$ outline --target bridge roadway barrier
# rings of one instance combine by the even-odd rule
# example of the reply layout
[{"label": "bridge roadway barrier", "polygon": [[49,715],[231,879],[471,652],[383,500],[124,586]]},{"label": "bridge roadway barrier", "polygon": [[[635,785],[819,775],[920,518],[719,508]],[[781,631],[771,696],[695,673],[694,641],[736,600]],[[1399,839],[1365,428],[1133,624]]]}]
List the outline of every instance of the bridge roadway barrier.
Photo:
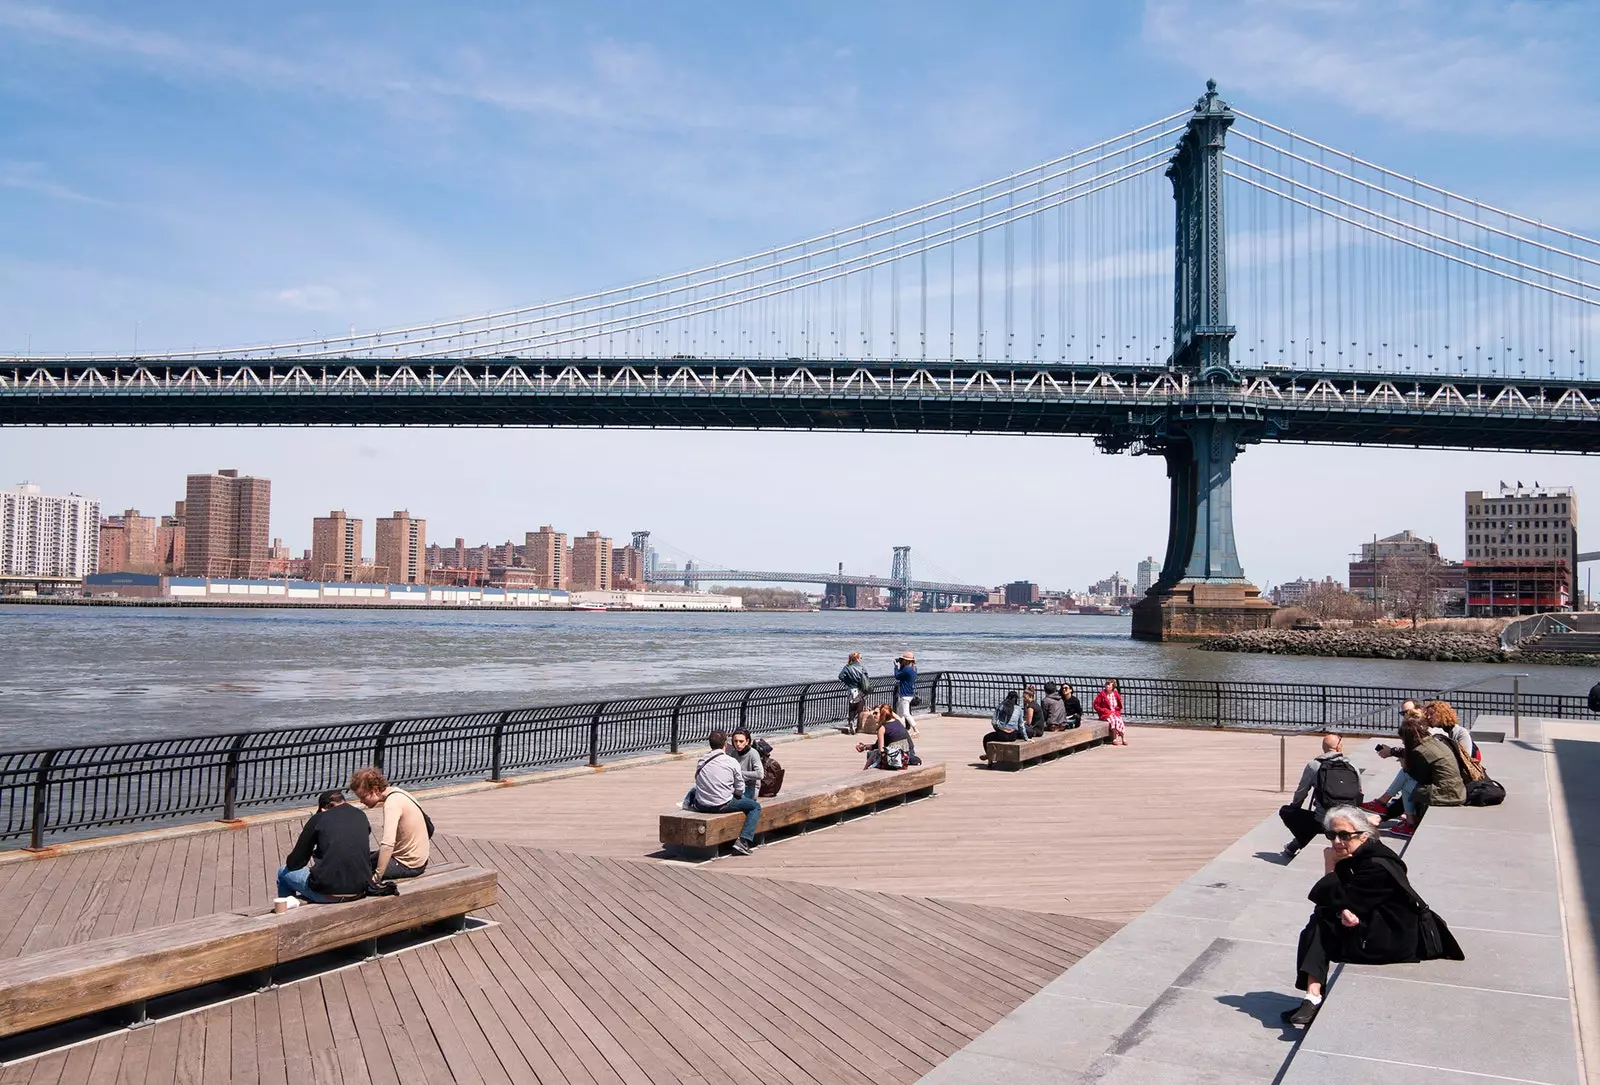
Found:
[{"label": "bridge roadway barrier", "polygon": [[[1403,853],[1418,891],[1450,923],[1469,959],[1394,966],[1337,966],[1320,1017],[1304,1032],[1282,1026],[1279,1015],[1300,1002],[1293,985],[1297,938],[1312,909],[1305,895],[1322,871],[1322,849],[1316,840],[1286,866],[1277,856],[1289,837],[1275,813],[993,1027],[921,1079],[927,1085],[1033,1085],[1044,1082],[1107,1085],[1277,1085],[1391,1085],[1395,1082],[1580,1082],[1545,777],[1547,755],[1535,722],[1524,717],[1522,741],[1511,739],[1511,719],[1481,718],[1481,729],[1505,728],[1507,741],[1485,746],[1486,765],[1511,793],[1502,808],[1435,809]],[[1364,740],[1346,744],[1369,796],[1386,787],[1395,769]]]}]

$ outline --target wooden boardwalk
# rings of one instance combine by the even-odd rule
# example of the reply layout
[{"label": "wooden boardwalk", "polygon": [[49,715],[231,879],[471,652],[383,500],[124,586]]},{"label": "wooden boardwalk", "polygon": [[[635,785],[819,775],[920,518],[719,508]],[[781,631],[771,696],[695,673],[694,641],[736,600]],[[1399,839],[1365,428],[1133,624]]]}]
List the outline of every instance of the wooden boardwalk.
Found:
[{"label": "wooden boardwalk", "polygon": [[[688,770],[683,761],[431,801],[441,856],[498,869],[503,893],[488,928],[3,1067],[0,1085],[94,1082],[575,1082],[588,1083],[911,1082],[978,1035],[1212,856],[1277,802],[1276,740],[1265,737],[1137,730],[1129,749],[1100,749],[1015,774],[989,773],[953,756],[976,753],[977,722],[937,719],[924,725],[923,754],[950,760],[950,781],[936,798],[764,848],[751,858],[695,866],[655,861],[654,815],[682,795]],[[283,821],[0,865],[0,959],[261,902],[299,823]],[[851,741],[837,735],[778,747],[793,781],[856,766]]]}]

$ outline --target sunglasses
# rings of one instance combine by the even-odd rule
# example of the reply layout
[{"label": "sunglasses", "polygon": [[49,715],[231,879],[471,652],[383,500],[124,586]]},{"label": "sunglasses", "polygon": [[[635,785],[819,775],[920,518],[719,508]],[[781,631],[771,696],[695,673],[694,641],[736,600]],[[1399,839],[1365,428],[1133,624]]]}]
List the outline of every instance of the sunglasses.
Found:
[{"label": "sunglasses", "polygon": [[1331,841],[1348,841],[1367,835],[1361,831],[1331,830],[1327,830],[1324,835]]}]

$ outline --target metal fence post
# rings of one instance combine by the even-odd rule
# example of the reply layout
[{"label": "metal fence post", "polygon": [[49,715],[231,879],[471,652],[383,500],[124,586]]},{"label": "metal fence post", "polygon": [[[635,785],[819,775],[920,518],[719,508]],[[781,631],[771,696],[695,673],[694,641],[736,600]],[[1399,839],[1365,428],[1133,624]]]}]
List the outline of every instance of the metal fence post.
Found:
[{"label": "metal fence post", "polygon": [[1521,707],[1520,684],[1520,676],[1513,676],[1513,698],[1514,738],[1520,739]]},{"label": "metal fence post", "polygon": [[1222,684],[1219,682],[1213,682],[1213,721],[1215,726],[1220,727],[1223,725],[1222,713]]},{"label": "metal fence post", "polygon": [[1325,732],[1328,726],[1328,687],[1324,685],[1320,687],[1320,695],[1321,723]]},{"label": "metal fence post", "polygon": [[681,730],[680,732],[681,710],[687,695],[680,695],[674,704],[671,715],[670,724],[670,752],[677,755],[680,751]]},{"label": "metal fence post", "polygon": [[32,801],[32,816],[29,851],[42,851],[47,807],[47,792],[50,770],[57,752],[52,750],[46,753],[38,768],[34,783]]},{"label": "metal fence post", "polygon": [[797,719],[797,734],[806,734],[806,719],[807,697],[814,683],[807,683],[802,689],[798,700]]},{"label": "metal fence post", "polygon": [[249,736],[248,732],[236,736],[229,748],[225,770],[225,784],[222,820],[228,822],[236,821],[237,793],[240,755],[245,742]]},{"label": "metal fence post", "polygon": [[747,729],[748,703],[756,689],[752,688],[746,690],[741,700],[739,708],[738,725],[740,729]]},{"label": "metal fence post", "polygon": [[502,781],[503,774],[503,749],[504,731],[511,714],[509,710],[501,713],[496,721],[492,735],[491,752],[491,769],[490,780],[494,782]]},{"label": "metal fence post", "polygon": [[374,748],[373,765],[381,770],[385,768],[386,745],[391,731],[394,725],[394,721],[386,721],[380,727]]},{"label": "metal fence post", "polygon": [[1280,733],[1280,773],[1279,792],[1282,793],[1286,790],[1286,745],[1287,735]]},{"label": "metal fence post", "polygon": [[607,706],[607,701],[598,704],[590,722],[589,749],[589,765],[596,768],[599,763],[599,727],[601,718]]}]

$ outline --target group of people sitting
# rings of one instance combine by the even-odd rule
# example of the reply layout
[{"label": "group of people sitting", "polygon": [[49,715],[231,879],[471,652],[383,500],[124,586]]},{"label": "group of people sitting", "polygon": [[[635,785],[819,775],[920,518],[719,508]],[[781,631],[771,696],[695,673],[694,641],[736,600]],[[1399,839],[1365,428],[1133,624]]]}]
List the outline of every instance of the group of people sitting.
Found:
[{"label": "group of people sitting", "polygon": [[1485,777],[1481,751],[1449,703],[1437,699],[1421,707],[1409,699],[1401,705],[1400,746],[1381,743],[1375,747],[1380,757],[1398,759],[1402,766],[1380,796],[1364,801],[1359,772],[1342,752],[1342,738],[1335,733],[1324,736],[1322,753],[1305,766],[1291,802],[1280,809],[1280,819],[1295,837],[1282,851],[1289,860],[1321,831],[1327,811],[1341,805],[1358,806],[1373,816],[1372,821],[1398,837],[1409,838],[1430,806],[1461,806],[1468,801],[1468,783]]},{"label": "group of people sitting", "polygon": [[[991,731],[982,739],[985,750],[980,759],[988,761],[987,745],[994,742],[1023,741],[1049,732],[1079,728],[1085,711],[1070,685],[1047,682],[1041,697],[1033,685],[1025,685],[1022,691],[1010,690],[991,714]],[[1126,730],[1122,712],[1122,698],[1116,679],[1108,679],[1094,700],[1093,707],[1097,717],[1108,725],[1113,745],[1126,745]]]},{"label": "group of people sitting", "polygon": [[423,875],[431,858],[432,823],[417,801],[406,791],[391,786],[381,768],[367,767],[354,772],[348,786],[363,807],[383,809],[383,826],[378,850],[370,850],[371,825],[365,811],[347,803],[343,789],[328,790],[319,795],[317,811],[306,821],[294,847],[277,873],[277,896],[310,903],[337,903],[391,892],[394,881]]}]

